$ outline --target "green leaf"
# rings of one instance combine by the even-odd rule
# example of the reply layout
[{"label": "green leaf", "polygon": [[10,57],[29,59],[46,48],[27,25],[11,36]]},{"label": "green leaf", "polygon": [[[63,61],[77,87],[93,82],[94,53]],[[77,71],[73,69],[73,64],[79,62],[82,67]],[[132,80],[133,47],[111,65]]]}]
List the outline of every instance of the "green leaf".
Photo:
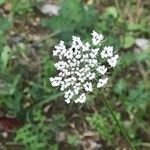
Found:
[{"label": "green leaf", "polygon": [[127,87],[127,83],[124,81],[126,80],[120,79],[116,84],[113,89],[114,92],[119,95],[123,94],[123,93]]},{"label": "green leaf", "polygon": [[112,17],[117,18],[118,14],[117,9],[114,7],[109,7],[105,10],[104,15],[108,17],[109,16],[114,16]]},{"label": "green leaf", "polygon": [[127,24],[128,31],[129,30],[134,31],[142,29],[142,25],[140,24],[132,23],[131,23]]},{"label": "green leaf", "polygon": [[9,94],[12,95],[15,93],[17,85],[18,84],[20,79],[20,75],[17,75],[14,80],[10,87],[9,88]]},{"label": "green leaf", "polygon": [[62,32],[67,31],[72,32],[76,27],[76,26],[80,24],[83,18],[84,12],[84,10],[80,2],[80,1],[75,0],[69,1],[71,0],[64,0],[61,5],[60,15],[52,18],[49,23],[50,27],[51,27],[56,30],[60,30],[60,28]]},{"label": "green leaf", "polygon": [[1,54],[2,68],[2,72],[5,70],[9,59],[11,50],[9,46],[5,46]]},{"label": "green leaf", "polygon": [[8,19],[9,18],[5,18],[0,16],[0,33],[4,33],[5,31],[9,29],[10,25],[10,23]]},{"label": "green leaf", "polygon": [[138,63],[142,62],[146,60],[150,60],[150,52],[148,51],[142,51],[144,52],[136,53],[137,52],[134,53],[128,52],[121,57],[119,65],[122,69],[122,67],[126,67],[130,66],[130,65],[138,62]]},{"label": "green leaf", "polygon": [[[87,33],[87,29],[92,26],[94,21],[96,17],[96,12],[95,8],[91,6],[86,8],[85,10],[85,8],[81,1],[82,0],[63,0],[59,14],[59,16],[55,16],[50,19],[47,23],[47,26],[51,28],[56,31],[60,31],[59,37],[64,39],[65,40],[70,40],[71,35],[75,33],[79,33],[83,35]],[[46,22],[43,22],[42,25],[45,26],[46,24]]]},{"label": "green leaf", "polygon": [[79,141],[78,142],[78,137],[75,135],[68,135],[67,140],[68,144],[72,145],[77,146]]},{"label": "green leaf", "polygon": [[108,144],[110,142],[112,138],[112,135],[110,135],[111,131],[112,133],[111,128],[108,128],[109,125],[106,119],[107,118],[105,118],[100,115],[101,114],[95,113],[91,116],[86,117],[87,122],[88,122],[90,127],[98,133],[100,137],[101,137],[105,140],[107,139]]},{"label": "green leaf", "polygon": [[27,14],[32,11],[32,7],[31,2],[30,0],[18,0],[20,1],[16,0],[12,0],[12,12],[15,14],[19,15],[23,15]]},{"label": "green leaf", "polygon": [[2,4],[6,2],[6,0],[0,0],[0,4]]},{"label": "green leaf", "polygon": [[126,35],[128,36],[125,36],[124,41],[123,48],[127,48],[126,49],[132,46],[133,45],[135,40],[133,36],[129,35]]},{"label": "green leaf", "polygon": [[126,104],[129,105],[131,106],[129,107],[136,107],[136,108],[138,107],[144,110],[146,106],[149,99],[150,93],[149,95],[149,91],[146,91],[144,87],[144,86],[139,84],[137,87],[130,90],[129,95],[127,98]]}]

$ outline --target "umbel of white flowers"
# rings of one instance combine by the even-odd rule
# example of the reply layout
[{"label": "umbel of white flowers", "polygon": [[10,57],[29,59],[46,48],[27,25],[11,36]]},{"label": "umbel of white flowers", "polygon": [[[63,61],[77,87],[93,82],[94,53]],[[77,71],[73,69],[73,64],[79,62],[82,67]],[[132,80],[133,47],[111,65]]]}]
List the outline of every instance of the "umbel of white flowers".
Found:
[{"label": "umbel of white flowers", "polygon": [[85,43],[81,41],[80,37],[73,36],[72,39],[72,45],[68,48],[65,46],[64,41],[60,41],[60,42],[56,47],[55,45],[55,49],[53,52],[53,56],[57,56],[59,60],[58,62],[54,64],[54,65],[58,71],[58,76],[49,78],[52,85],[52,86],[56,87],[59,86],[61,91],[64,91],[64,95],[65,101],[66,103],[70,103],[72,99],[75,103],[84,103],[86,100],[86,95],[90,92],[92,92],[94,87],[101,88],[107,84],[108,80],[108,76],[109,68],[113,68],[116,66],[118,58],[118,54],[114,53],[113,48],[112,46],[103,46],[103,41],[104,37],[102,34],[98,34],[98,33],[94,31],[91,33],[92,37],[92,43],[86,42]]}]

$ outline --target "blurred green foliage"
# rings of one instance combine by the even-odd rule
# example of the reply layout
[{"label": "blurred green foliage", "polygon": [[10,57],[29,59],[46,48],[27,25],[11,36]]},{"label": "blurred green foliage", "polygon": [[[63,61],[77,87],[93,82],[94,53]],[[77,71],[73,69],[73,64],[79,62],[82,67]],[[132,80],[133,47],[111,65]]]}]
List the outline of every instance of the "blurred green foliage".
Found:
[{"label": "blurred green foliage", "polygon": [[101,114],[96,113],[94,114],[90,117],[87,117],[86,119],[88,122],[91,128],[98,133],[101,138],[105,140],[107,141],[105,142],[112,143],[112,132],[113,124],[111,127],[109,126],[110,122],[107,122],[109,121],[105,119],[107,119],[105,116],[105,118],[100,115]]},{"label": "blurred green foliage", "polygon": [[75,135],[71,135],[71,134],[67,136],[67,143],[74,146],[78,146],[79,140],[78,142],[78,137]]},{"label": "blurred green foliage", "polygon": [[[23,127],[17,131],[17,136],[15,137],[15,141],[19,142],[24,145],[25,145],[25,149],[35,150],[47,149],[51,149],[51,143],[52,141],[55,142],[54,138],[56,133],[64,126],[65,120],[64,116],[60,114],[57,114],[53,115],[50,122],[46,122],[46,118],[41,114],[40,110],[36,110],[38,111],[34,111],[32,115],[33,122],[31,122]],[[52,147],[53,149],[53,146]]]},{"label": "blurred green foliage", "polygon": [[[59,149],[59,145],[55,139],[55,136],[59,131],[68,129],[69,122],[66,117],[70,111],[63,101],[61,97],[62,94],[56,89],[52,88],[49,82],[49,77],[54,75],[56,71],[53,64],[53,60],[49,55],[49,48],[51,51],[56,39],[61,39],[69,41],[72,35],[79,35],[85,39],[88,39],[88,34],[93,30],[95,30],[102,33],[108,37],[109,41],[119,52],[121,57],[117,70],[113,73],[112,82],[113,85],[110,92],[101,94],[107,99],[110,100],[113,105],[116,115],[126,128],[129,135],[135,143],[139,145],[145,142],[150,142],[138,135],[139,128],[146,132],[146,136],[150,134],[149,122],[150,94],[150,52],[149,48],[136,51],[134,46],[136,38],[150,38],[150,31],[148,19],[149,15],[149,5],[144,1],[142,2],[143,7],[136,6],[136,0],[126,1],[121,1],[117,3],[108,4],[106,1],[102,1],[101,10],[95,8],[99,6],[94,3],[90,5],[85,3],[80,0],[63,0],[60,5],[61,8],[58,16],[48,17],[41,15],[40,18],[41,22],[38,28],[45,33],[46,29],[46,37],[52,32],[57,33],[56,36],[48,38],[44,41],[40,41],[33,43],[27,38],[22,39],[18,41],[12,42],[11,31],[15,32],[15,35],[19,36],[23,32],[24,25],[16,31],[15,24],[18,20],[27,19],[26,15],[34,18],[36,7],[43,0],[16,0],[10,1],[4,0],[0,0],[0,5],[2,6],[10,2],[12,6],[10,14],[0,15],[0,107],[4,108],[7,114],[22,119],[25,124],[22,128],[16,131],[15,141],[22,144],[27,150],[50,149],[55,150]],[[116,143],[114,143],[114,138],[121,137],[120,133],[117,129],[116,125],[102,105],[97,105],[101,99],[98,96],[91,104],[98,111],[95,113],[88,112],[84,117],[84,121],[90,129],[98,133],[99,137],[105,141],[109,145],[113,145],[116,150]],[[68,135],[66,144],[77,146],[79,142],[78,137],[69,133]],[[46,104],[50,104],[53,108],[50,113],[44,115],[43,110]],[[142,8],[141,15],[137,15]],[[80,110],[84,113],[84,108]],[[128,10],[130,15],[127,14]]]},{"label": "blurred green foliage", "polygon": [[14,13],[16,15],[25,15],[30,12],[32,11],[32,9],[31,0],[15,0],[11,1],[12,3],[12,13]]},{"label": "blurred green foliage", "polygon": [[84,6],[81,2],[81,0],[71,0],[73,1],[68,0],[64,0],[63,2],[62,0],[61,8],[58,16],[55,16],[48,20],[46,19],[42,19],[41,25],[47,26],[48,27],[54,30],[59,32],[59,36],[65,40],[69,40],[72,35],[72,34],[76,34],[85,35],[89,29],[93,28],[93,22],[96,21],[97,16],[96,15],[96,11],[94,7],[95,6],[88,6],[84,7]]}]

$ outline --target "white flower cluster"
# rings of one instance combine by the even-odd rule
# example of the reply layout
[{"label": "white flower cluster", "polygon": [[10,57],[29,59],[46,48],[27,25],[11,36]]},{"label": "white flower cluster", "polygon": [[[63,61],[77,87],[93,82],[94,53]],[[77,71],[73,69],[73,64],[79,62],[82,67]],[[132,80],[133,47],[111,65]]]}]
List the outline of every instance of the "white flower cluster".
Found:
[{"label": "white flower cluster", "polygon": [[65,93],[64,95],[66,103],[70,103],[72,99],[75,103],[84,103],[86,100],[86,94],[93,91],[93,89],[95,86],[98,88],[105,86],[108,80],[108,76],[107,76],[109,68],[113,68],[116,66],[118,58],[118,54],[114,54],[113,47],[111,46],[105,46],[102,48],[104,38],[102,34],[98,34],[97,32],[93,31],[92,34],[92,43],[90,44],[89,42],[83,43],[80,38],[80,37],[73,36],[72,39],[72,43],[71,47],[67,48],[64,43],[64,41],[60,41],[60,42],[56,47],[55,45],[55,50],[53,51],[53,55],[58,57],[59,61],[58,62],[54,64],[59,73],[57,77],[51,77],[50,80],[52,86],[59,86],[61,91],[64,91]]}]

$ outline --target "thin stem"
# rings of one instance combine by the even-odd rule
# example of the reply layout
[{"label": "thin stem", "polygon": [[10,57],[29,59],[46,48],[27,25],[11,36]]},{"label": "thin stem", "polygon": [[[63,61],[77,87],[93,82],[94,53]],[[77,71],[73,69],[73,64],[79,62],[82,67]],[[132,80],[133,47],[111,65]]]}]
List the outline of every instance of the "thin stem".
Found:
[{"label": "thin stem", "polygon": [[150,149],[150,143],[143,142],[141,143],[135,144],[135,146],[136,146],[149,147]]},{"label": "thin stem", "polygon": [[44,37],[40,40],[37,42],[42,42],[57,35],[58,34],[62,32],[60,31],[57,31],[53,32],[53,33],[48,35]]},{"label": "thin stem", "polygon": [[126,130],[122,124],[121,126],[121,124],[116,117],[112,109],[112,108],[107,100],[106,101],[104,97],[103,102],[109,111],[117,125],[125,138],[128,142],[131,147],[132,150],[136,150],[131,141],[130,138],[127,133]]}]

